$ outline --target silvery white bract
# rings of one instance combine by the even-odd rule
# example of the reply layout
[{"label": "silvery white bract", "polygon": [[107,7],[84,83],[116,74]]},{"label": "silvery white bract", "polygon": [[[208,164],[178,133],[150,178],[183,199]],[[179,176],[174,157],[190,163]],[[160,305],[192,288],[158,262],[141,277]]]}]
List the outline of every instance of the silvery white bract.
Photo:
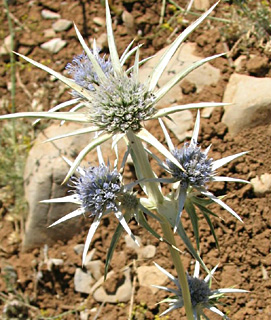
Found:
[{"label": "silvery white bract", "polygon": [[187,201],[197,199],[193,195],[194,189],[198,193],[209,198],[211,201],[215,202],[228,211],[241,222],[242,221],[238,214],[220,199],[207,190],[207,183],[214,181],[220,182],[221,181],[235,182],[248,183],[248,181],[229,177],[220,176],[216,176],[216,170],[231,161],[247,153],[248,152],[243,152],[236,154],[217,160],[213,160],[212,158],[208,158],[208,153],[210,149],[211,145],[204,151],[199,147],[197,141],[200,123],[200,114],[198,110],[196,121],[190,143],[185,143],[181,149],[175,148],[161,119],[159,120],[165,136],[168,147],[171,153],[181,166],[182,169],[169,159],[163,162],[157,157],[152,154],[161,166],[172,175],[172,178],[164,179],[155,179],[162,182],[173,183],[176,190],[175,194],[175,198],[178,199],[178,212],[174,229],[176,230],[180,221],[181,215],[184,207]]},{"label": "silvery white bract", "polygon": [[[127,133],[135,134],[140,139],[152,145],[166,157],[182,169],[179,163],[171,153],[152,135],[143,127],[143,121],[160,118],[185,109],[218,106],[226,105],[222,103],[199,103],[176,106],[158,110],[155,105],[171,88],[193,70],[207,62],[222,55],[220,54],[195,62],[191,66],[172,77],[170,81],[158,89],[157,84],[167,65],[176,51],[191,32],[210,14],[217,4],[213,6],[179,35],[166,51],[156,66],[150,74],[146,83],[140,83],[138,78],[139,66],[150,58],[139,61],[139,45],[132,49],[133,41],[126,49],[120,58],[115,43],[109,6],[106,0],[106,22],[110,59],[101,57],[94,41],[93,50],[89,49],[76,26],[75,30],[85,53],[74,58],[72,62],[67,65],[67,69],[73,79],[68,78],[41,64],[18,53],[22,58],[49,73],[64,83],[72,89],[72,99],[58,105],[47,112],[31,112],[19,113],[1,116],[0,119],[25,118],[45,118],[78,122],[91,125],[81,129],[49,139],[49,141],[66,137],[94,132],[99,132],[98,136],[87,145],[79,154],[72,165],[65,179],[66,182],[72,175],[86,154],[102,143],[117,135],[117,140],[125,136],[127,139]],[[126,71],[124,67],[126,60],[135,53],[135,61],[133,66]],[[71,106],[70,112],[58,112],[64,108]],[[84,107],[84,113],[80,111]]]},{"label": "silvery white bract", "polygon": [[[78,166],[76,170],[80,177],[72,177],[71,179],[73,190],[70,191],[74,194],[64,197],[40,201],[43,203],[55,203],[68,202],[78,204],[79,208],[74,211],[69,213],[52,224],[51,227],[70,219],[78,216],[90,213],[90,215],[95,217],[93,222],[90,227],[84,247],[82,262],[84,264],[89,246],[94,235],[100,223],[103,216],[113,212],[123,228],[132,238],[139,247],[139,244],[129,227],[122,213],[128,213],[129,219],[138,211],[138,207],[142,208],[132,189],[137,183],[137,182],[126,185],[123,185],[121,174],[115,169],[111,170],[109,164],[106,166],[100,152],[99,157],[100,162],[99,166],[95,166],[84,169]],[[73,165],[68,159],[64,158],[69,165]]]},{"label": "silvery white bract", "polygon": [[[216,305],[219,304],[219,299],[224,297],[224,294],[231,293],[243,293],[248,291],[240,289],[230,288],[226,288],[211,290],[211,281],[214,273],[218,266],[212,269],[209,275],[208,275],[203,279],[199,279],[199,273],[200,267],[198,261],[196,261],[195,268],[193,276],[187,275],[187,280],[190,293],[191,301],[193,312],[194,320],[200,320],[202,316],[205,319],[209,319],[204,312],[204,309],[208,309],[213,312],[217,314],[225,319],[229,319],[226,315],[217,308]],[[184,305],[181,287],[178,279],[172,275],[159,265],[155,263],[156,267],[163,273],[176,285],[177,289],[168,288],[163,286],[159,286],[153,285],[153,287],[164,290],[170,293],[174,294],[174,296],[163,300],[160,303],[164,302],[169,303],[169,308],[163,312],[160,316],[165,315],[171,311],[183,307]]]}]

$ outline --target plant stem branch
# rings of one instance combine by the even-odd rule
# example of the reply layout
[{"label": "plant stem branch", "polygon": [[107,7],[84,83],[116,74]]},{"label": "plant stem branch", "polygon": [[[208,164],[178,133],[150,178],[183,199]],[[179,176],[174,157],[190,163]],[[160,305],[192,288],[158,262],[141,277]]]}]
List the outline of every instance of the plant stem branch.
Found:
[{"label": "plant stem branch", "polygon": [[[150,179],[155,177],[149,162],[141,140],[130,130],[128,130],[127,135],[131,148],[131,154],[135,167],[138,180],[144,178],[146,179]],[[174,236],[170,224],[166,218],[166,213],[162,212],[167,210],[166,206],[163,206],[164,198],[159,188],[157,183],[153,182],[154,183],[148,182],[150,183],[144,183],[148,195],[154,203],[156,208],[158,208],[158,214],[161,221],[161,225],[165,239],[167,239],[172,245],[176,246]],[[169,250],[180,281],[186,314],[188,320],[194,320],[189,289],[186,274],[178,251],[174,249],[171,245],[168,245]]]}]

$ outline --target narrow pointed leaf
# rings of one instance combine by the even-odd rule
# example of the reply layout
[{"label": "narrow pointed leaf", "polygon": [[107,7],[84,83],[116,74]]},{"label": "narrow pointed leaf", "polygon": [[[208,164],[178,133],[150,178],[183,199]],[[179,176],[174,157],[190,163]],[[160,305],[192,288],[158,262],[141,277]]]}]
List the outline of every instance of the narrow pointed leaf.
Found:
[{"label": "narrow pointed leaf", "polygon": [[220,288],[222,289],[214,290],[213,292],[214,294],[219,293],[219,294],[223,293],[221,294],[228,293],[246,293],[250,291],[242,289],[228,288]]},{"label": "narrow pointed leaf", "polygon": [[[85,108],[85,103],[83,102],[81,103],[80,103],[75,106],[68,111],[71,112],[76,112],[77,110],[81,110],[79,109]],[[62,126],[65,122],[65,120],[62,120],[60,124]]]},{"label": "narrow pointed leaf", "polygon": [[155,115],[150,118],[152,119],[156,119],[162,117],[167,116],[170,114],[172,114],[181,111],[191,109],[205,108],[212,107],[221,107],[227,105],[229,105],[229,103],[225,103],[207,102],[202,102],[198,103],[193,103],[185,105],[179,105],[161,109],[158,110]]},{"label": "narrow pointed leaf", "polygon": [[156,103],[160,100],[178,83],[190,73],[204,64],[223,55],[225,55],[225,53],[221,53],[223,54],[218,54],[198,61],[193,63],[193,64],[184,70],[183,70],[173,77],[164,85],[157,91],[155,93],[155,97],[156,97],[154,102]]},{"label": "narrow pointed leaf", "polygon": [[223,158],[218,160],[214,161],[212,165],[212,170],[214,171],[222,166],[243,155],[248,153],[248,151],[244,152],[243,152],[229,156]]},{"label": "narrow pointed leaf", "polygon": [[208,224],[214,239],[216,244],[217,249],[220,251],[219,243],[217,238],[216,235],[215,230],[213,226],[212,222],[209,216],[209,212],[208,214],[206,209],[205,211],[205,207],[203,210],[201,210]]},{"label": "narrow pointed leaf", "polygon": [[190,144],[191,146],[196,147],[197,145],[197,141],[199,132],[200,124],[200,113],[198,109],[197,114],[197,115],[194,128]]},{"label": "narrow pointed leaf", "polygon": [[199,203],[195,201],[193,201],[195,204],[199,209],[202,213],[207,213],[205,214],[211,215],[217,218],[219,218],[219,216],[214,213],[209,209],[203,205],[202,205]]},{"label": "narrow pointed leaf", "polygon": [[93,127],[90,127],[79,129],[69,133],[64,134],[47,139],[44,143],[53,141],[69,137],[84,134],[94,132],[100,129],[98,128],[100,127],[96,127],[92,126]]},{"label": "narrow pointed leaf", "polygon": [[95,217],[95,218],[89,229],[88,233],[84,247],[82,258],[82,266],[84,266],[86,257],[88,252],[91,241],[100,223],[102,216],[102,212]]},{"label": "narrow pointed leaf", "polygon": [[112,134],[106,133],[93,140],[81,151],[73,163],[69,171],[62,184],[64,184],[72,175],[73,174],[80,163],[87,154],[88,153],[96,147],[104,142],[108,140],[112,137]]},{"label": "narrow pointed leaf", "polygon": [[137,81],[138,83],[138,79],[139,65],[139,49],[137,49],[135,57],[133,72],[133,74],[135,81]]},{"label": "narrow pointed leaf", "polygon": [[107,80],[107,78],[98,62],[96,58],[89,48],[85,42],[76,25],[74,23],[74,26],[78,39],[89,59],[98,77],[101,82],[106,82]]},{"label": "narrow pointed leaf", "polygon": [[106,12],[106,22],[107,30],[108,44],[110,53],[110,57],[112,62],[113,68],[116,73],[120,74],[122,70],[121,67],[120,59],[119,58],[116,46],[113,31],[112,22],[108,0],[105,0]]},{"label": "narrow pointed leaf", "polygon": [[211,143],[207,148],[203,151],[205,155],[209,155],[208,154],[212,145]]},{"label": "narrow pointed leaf", "polygon": [[140,246],[140,245],[138,241],[134,235],[133,234],[126,221],[123,216],[121,212],[119,211],[120,212],[115,212],[115,214],[117,218],[121,224],[124,229],[127,233],[134,241],[138,246],[139,248]]},{"label": "narrow pointed leaf", "polygon": [[50,227],[52,227],[58,224],[75,217],[81,215],[85,213],[83,212],[85,212],[83,208],[78,208],[78,209],[70,213],[59,219],[49,226]]},{"label": "narrow pointed leaf", "polygon": [[18,112],[20,113],[9,114],[0,116],[0,120],[10,119],[25,118],[43,118],[47,119],[64,120],[78,122],[88,123],[89,121],[86,116],[85,114],[78,113],[72,114],[69,112]]},{"label": "narrow pointed leaf", "polygon": [[209,281],[213,279],[212,278],[215,272],[219,265],[218,263],[211,271],[204,279],[204,280],[206,283],[211,282]]},{"label": "narrow pointed leaf", "polygon": [[154,261],[155,266],[164,274],[172,281],[173,281],[176,286],[178,287],[180,286],[179,283],[178,279],[176,278],[166,270],[156,263]]},{"label": "narrow pointed leaf", "polygon": [[182,213],[185,203],[187,195],[187,190],[188,189],[179,187],[180,188],[178,196],[178,211],[174,228],[174,233],[175,233],[177,229],[180,222],[181,217]]},{"label": "narrow pointed leaf", "polygon": [[[54,112],[66,107],[72,105],[76,103],[81,99],[77,98],[75,99],[74,99],[61,103],[47,111],[50,112]],[[33,125],[35,125],[41,120],[39,119],[38,119],[33,122]]]},{"label": "narrow pointed leaf", "polygon": [[193,277],[195,278],[199,278],[200,269],[200,265],[198,261],[196,259],[195,266]]},{"label": "narrow pointed leaf", "polygon": [[146,148],[144,148],[147,153],[154,159],[155,159],[160,166],[165,170],[168,171],[170,170],[166,163],[165,163],[162,161],[153,153],[148,149]]},{"label": "narrow pointed leaf", "polygon": [[225,316],[226,315],[217,308],[213,306],[210,305],[205,307],[207,308],[211,311],[219,315],[224,318]]},{"label": "narrow pointed leaf", "polygon": [[[149,57],[148,57],[139,61],[138,65],[140,66],[142,65],[154,57],[154,55]],[[126,70],[126,74],[130,74],[134,68],[134,65],[131,66],[131,67]]]},{"label": "narrow pointed leaf", "polygon": [[59,198],[49,199],[40,201],[40,203],[64,203],[68,202],[77,204],[81,204],[81,202],[79,198],[76,194],[72,195],[71,195]]},{"label": "narrow pointed leaf", "polygon": [[158,118],[158,120],[159,122],[165,137],[168,147],[171,153],[172,153],[174,149],[175,149],[170,137],[168,132],[164,124],[164,123],[161,118]]},{"label": "narrow pointed leaf", "polygon": [[[113,234],[112,238],[107,254],[106,258],[104,276],[104,280],[105,280],[107,276],[110,263],[119,240],[121,235],[123,231],[124,230],[122,225],[119,223],[116,229]],[[130,213],[128,211],[127,213],[125,213],[124,218],[127,222],[128,221],[130,217]]]},{"label": "narrow pointed leaf", "polygon": [[[79,165],[76,169],[76,173],[77,171],[80,175],[85,176],[85,172]],[[64,156],[62,156],[63,160],[71,167],[73,164],[73,162]]]},{"label": "narrow pointed leaf", "polygon": [[185,29],[175,40],[166,51],[161,58],[159,62],[155,68],[154,69],[150,77],[149,84],[149,89],[150,91],[154,90],[155,87],[158,82],[161,75],[165,69],[174,54],[177,50],[181,44],[188,36],[193,30],[197,28],[200,23],[213,11],[218,2],[214,5],[200,17],[194,22]]},{"label": "narrow pointed leaf", "polygon": [[249,181],[241,179],[229,177],[220,176],[216,176],[212,178],[212,181],[221,182],[235,182],[246,183],[250,183]]},{"label": "narrow pointed leaf", "polygon": [[18,53],[14,52],[14,53],[18,55],[30,63],[36,66],[52,75],[79,93],[87,99],[89,99],[88,100],[92,98],[91,95],[88,90],[75,83],[74,81],[64,76],[48,67],[37,62],[33,60],[32,59]]},{"label": "narrow pointed leaf", "polygon": [[185,209],[187,212],[189,216],[192,223],[193,230],[196,241],[197,249],[198,251],[200,247],[199,233],[198,218],[196,211],[194,206],[187,198],[187,200],[185,203]]},{"label": "narrow pointed leaf", "polygon": [[154,136],[145,129],[143,128],[139,133],[138,131],[137,136],[142,140],[150,144],[154,147],[161,153],[169,160],[172,162],[183,171],[185,171],[181,165],[178,161],[171,153],[171,152],[166,149]]},{"label": "narrow pointed leaf", "polygon": [[179,290],[174,289],[165,287],[163,286],[155,285],[151,285],[151,286],[159,289],[164,290],[170,293],[174,293],[172,294],[177,295],[179,294]]},{"label": "narrow pointed leaf", "polygon": [[120,61],[121,65],[123,65],[127,59],[127,55],[129,54],[129,56],[134,53],[137,49],[137,47],[136,47],[131,50],[130,50],[134,43],[135,39],[133,39],[125,49],[122,55],[121,54]]},{"label": "narrow pointed leaf", "polygon": [[210,192],[206,190],[207,191],[202,191],[201,193],[206,196],[213,200],[214,201],[229,212],[230,213],[241,222],[243,223],[242,219],[240,218],[238,214],[225,203],[221,200],[215,196]]}]

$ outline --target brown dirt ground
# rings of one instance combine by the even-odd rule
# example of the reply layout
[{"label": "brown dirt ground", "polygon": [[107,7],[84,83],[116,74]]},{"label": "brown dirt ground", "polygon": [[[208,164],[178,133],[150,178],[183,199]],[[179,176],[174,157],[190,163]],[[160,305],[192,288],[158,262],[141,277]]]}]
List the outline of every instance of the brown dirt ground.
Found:
[{"label": "brown dirt ground", "polygon": [[[220,253],[216,248],[208,227],[203,219],[200,224],[202,247],[202,256],[208,267],[212,267],[220,263],[214,284],[224,288],[235,284],[237,288],[250,290],[249,294],[232,295],[221,308],[233,320],[261,319],[266,320],[271,318],[271,268],[270,235],[271,221],[269,212],[271,195],[260,198],[256,197],[251,187],[238,184],[221,183],[209,187],[216,195],[228,194],[225,201],[245,220],[243,225],[219,207],[214,205],[213,211],[224,219],[213,219],[221,249]],[[66,243],[59,242],[49,249],[49,257],[65,259],[64,265],[51,271],[44,268],[42,282],[37,282],[37,267],[43,258],[43,248],[39,248],[27,253],[22,252],[19,244],[10,244],[8,235],[14,230],[14,224],[7,219],[8,211],[3,211],[0,226],[0,250],[1,268],[0,291],[3,300],[20,296],[25,302],[30,319],[39,319],[41,313],[44,317],[52,317],[67,311],[60,319],[79,319],[79,308],[99,309],[100,305],[90,296],[74,292],[73,276],[76,267],[81,265],[80,257],[74,253],[73,247],[79,243],[83,243],[91,220],[87,222],[81,233]],[[24,25],[24,29],[16,28],[17,50],[61,72],[74,55],[82,52],[73,28],[60,35],[69,42],[65,49],[54,55],[42,50],[39,45],[46,41],[42,32],[51,26],[52,21],[41,19],[40,12],[44,8],[59,12],[62,18],[73,20],[86,38],[97,37],[106,30],[101,27],[97,28],[92,21],[95,16],[104,17],[104,9],[98,0],[90,1],[53,1],[49,0],[31,1],[13,1],[10,7],[11,12]],[[212,143],[211,156],[215,159],[249,149],[249,154],[220,170],[221,175],[226,174],[230,176],[249,179],[266,172],[270,172],[271,158],[270,140],[271,132],[271,124],[270,119],[242,132],[233,138],[228,134],[227,129],[220,121],[224,111],[220,109],[214,112],[210,119],[204,119],[201,124],[200,141],[203,148]],[[145,261],[137,260],[133,251],[125,247],[125,243],[122,238],[114,255],[111,267],[116,270],[127,265],[133,265],[133,274],[135,286],[134,304],[136,312],[133,319],[158,319],[157,315],[167,306],[155,304],[166,296],[162,291],[155,295],[147,288],[139,288],[136,276],[136,267],[143,265],[153,265],[153,260],[174,274],[173,266],[169,259],[166,245],[153,238],[144,230],[131,221],[131,228],[134,234],[140,236],[144,245],[153,243],[158,248],[155,258]],[[114,0],[113,7],[116,39],[120,53],[134,36],[128,33],[120,17],[121,10],[125,8],[134,16],[137,27],[143,31],[142,38],[137,37],[136,42],[144,43],[142,51],[143,57],[149,56],[167,44],[166,40],[171,33],[169,29],[158,27],[161,3],[157,1],[125,0]],[[48,92],[44,98],[44,104],[47,109],[51,106],[51,101],[57,96],[58,84],[53,87],[48,85],[49,76],[38,68],[21,66],[18,73],[24,86],[17,87],[16,101],[24,101],[17,104],[17,111],[28,111],[30,99],[25,91],[33,92],[42,85]],[[204,56],[225,51],[219,32],[220,24],[212,22],[203,24],[189,39],[198,43],[198,53]],[[219,58],[212,63],[221,70],[223,75],[216,87],[207,87],[200,94],[188,93],[180,103],[207,101],[221,101],[227,81],[234,70],[231,66],[231,61],[225,58]],[[102,222],[93,239],[91,248],[96,248],[94,259],[100,259],[105,262],[106,251],[117,224],[115,220],[106,218]],[[104,304],[98,319],[127,319],[130,303],[116,305]],[[2,61],[0,65],[0,93],[2,97],[11,97],[7,87],[9,76],[6,62]],[[17,280],[11,276],[9,283],[14,282],[12,292],[5,282],[6,266],[12,266],[17,274]],[[2,39],[9,34],[5,14],[1,8],[0,18],[1,22],[0,35]],[[182,258],[186,267],[191,270],[191,258],[178,238],[176,243],[184,252]],[[221,16],[228,10],[229,4],[221,3],[215,11],[214,16]],[[157,123],[153,122],[147,126],[161,140],[162,134]],[[183,312],[178,310],[171,313],[167,319],[183,319]],[[189,236],[193,236],[188,218],[184,214],[183,221]],[[68,95],[67,91],[58,98],[58,103],[66,100]],[[254,48],[249,52],[263,57],[262,51]],[[167,7],[166,19],[173,15]],[[155,223],[150,221],[159,233],[159,228]],[[177,1],[181,5],[185,5],[188,1]],[[2,109],[0,113],[7,113],[10,109]],[[244,64],[243,73],[249,73]],[[266,76],[271,75],[268,68]],[[0,303],[0,308],[3,308],[4,302]]]}]

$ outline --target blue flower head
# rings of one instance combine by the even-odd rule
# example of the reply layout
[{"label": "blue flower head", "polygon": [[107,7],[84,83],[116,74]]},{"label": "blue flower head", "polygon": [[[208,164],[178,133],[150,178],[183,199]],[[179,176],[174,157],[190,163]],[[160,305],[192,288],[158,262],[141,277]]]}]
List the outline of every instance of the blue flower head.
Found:
[{"label": "blue flower head", "polygon": [[[100,165],[98,166],[92,166],[86,169],[77,166],[78,177],[71,178],[73,190],[72,189],[73,194],[65,197],[41,201],[44,203],[53,203],[68,202],[76,204],[80,206],[74,211],[67,214],[53,223],[50,227],[54,226],[74,217],[88,213],[94,217],[87,236],[83,253],[83,264],[84,264],[89,246],[94,235],[100,223],[102,218],[105,214],[114,213],[114,214],[124,229],[136,243],[139,247],[139,244],[135,237],[132,233],[122,213],[128,212],[131,217],[136,213],[139,205],[138,199],[131,189],[138,183],[136,182],[126,185],[122,185],[122,175],[115,169],[111,170],[109,165],[106,166],[101,154],[99,159]],[[72,162],[65,158],[63,159],[72,167]]]},{"label": "blue flower head", "polygon": [[121,190],[121,184],[120,175],[116,169],[110,172],[110,168],[104,165],[101,165],[97,167],[91,167],[85,170],[85,175],[83,175],[78,178],[74,178],[73,181],[75,184],[76,193],[78,196],[82,204],[82,206],[86,212],[90,212],[94,215],[107,211],[118,211],[118,207],[116,203],[117,197]]},{"label": "blue flower head", "polygon": [[[100,83],[99,78],[93,67],[92,63],[88,57],[84,51],[84,53],[74,57],[72,63],[68,63],[65,70],[68,70],[68,73],[71,74],[75,82],[82,87],[90,91],[94,91],[95,89],[94,84],[99,85]],[[113,73],[113,68],[110,59],[106,60],[105,56],[101,57],[99,54],[99,50],[94,45],[94,49],[91,51],[95,57],[99,65],[103,71],[106,76]],[[73,90],[73,94],[76,96],[81,95],[77,92]]]},{"label": "blue flower head", "polygon": [[160,118],[159,120],[167,142],[170,151],[174,158],[180,166],[178,166],[170,159],[168,159],[164,162],[158,160],[160,165],[173,176],[168,179],[157,179],[166,182],[175,183],[176,189],[175,198],[178,199],[178,211],[174,228],[175,232],[178,227],[182,213],[188,194],[195,191],[217,203],[228,211],[240,221],[243,222],[234,210],[233,210],[219,198],[218,198],[207,190],[207,182],[220,181],[238,182],[247,183],[245,180],[228,177],[216,176],[216,170],[236,158],[245,154],[247,152],[243,152],[226,157],[215,161],[211,158],[208,158],[209,146],[206,150],[202,151],[197,142],[198,138],[200,122],[200,113],[198,111],[192,137],[190,143],[185,143],[183,147],[179,149],[175,148],[172,142],[164,124]]},{"label": "blue flower head", "polygon": [[[208,275],[203,279],[199,278],[199,273],[200,269],[198,260],[196,261],[195,268],[193,276],[187,275],[187,280],[190,294],[194,320],[198,320],[202,317],[208,319],[205,314],[204,309],[208,309],[213,312],[219,315],[225,319],[229,319],[225,314],[216,307],[217,304],[219,304],[219,299],[223,297],[227,293],[243,293],[247,292],[246,290],[231,288],[224,288],[213,290],[210,288],[213,275],[216,270],[218,266],[214,267]],[[159,265],[155,263],[156,267],[163,273],[174,283],[177,288],[171,288],[160,286],[153,285],[153,287],[164,290],[167,292],[174,294],[174,295],[160,302],[165,302],[169,303],[169,308],[163,312],[160,316],[162,316],[176,309],[184,307],[184,301],[180,284],[179,279],[175,277]]]},{"label": "blue flower head", "polygon": [[181,187],[186,188],[190,185],[194,187],[203,187],[213,177],[214,173],[212,169],[212,158],[208,158],[206,153],[201,151],[201,149],[196,145],[185,143],[181,149],[174,149],[172,152],[173,155],[178,161],[180,163],[184,170],[182,170],[174,164],[174,163],[167,159],[166,162],[172,175],[176,180],[176,181],[180,181]]}]

